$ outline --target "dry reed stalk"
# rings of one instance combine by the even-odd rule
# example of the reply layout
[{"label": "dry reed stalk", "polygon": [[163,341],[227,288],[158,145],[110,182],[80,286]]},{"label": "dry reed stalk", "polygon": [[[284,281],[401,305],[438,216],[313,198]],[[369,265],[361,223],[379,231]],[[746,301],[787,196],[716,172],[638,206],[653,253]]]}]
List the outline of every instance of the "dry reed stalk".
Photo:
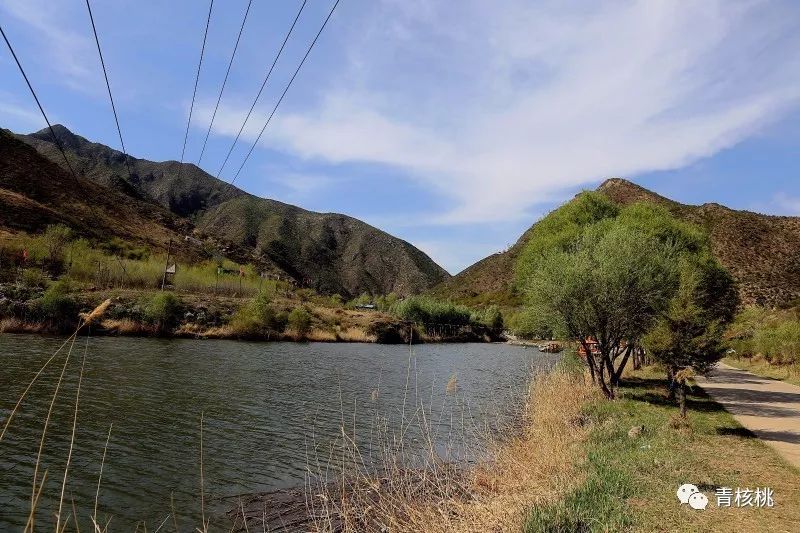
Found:
[{"label": "dry reed stalk", "polygon": [[491,460],[485,460],[466,472],[445,463],[437,456],[431,431],[432,421],[424,409],[417,414],[427,449],[424,467],[416,470],[402,467],[412,457],[399,441],[385,448],[384,462],[378,473],[366,473],[353,439],[343,439],[343,455],[349,454],[354,466],[345,476],[350,481],[340,483],[335,490],[323,486],[318,497],[310,498],[309,512],[315,514],[314,529],[319,532],[404,531],[444,532],[457,531],[471,532],[521,530],[526,513],[532,505],[555,499],[577,481],[575,463],[580,444],[589,430],[579,423],[582,405],[597,394],[584,377],[556,371],[533,378],[522,412],[523,428],[492,451]]},{"label": "dry reed stalk", "polygon": [[78,316],[83,319],[84,325],[89,325],[98,319],[101,318],[110,305],[112,300],[107,299],[90,312],[85,314],[82,313]]},{"label": "dry reed stalk", "polygon": [[203,533],[207,533],[208,524],[205,517],[205,507],[204,484],[203,442],[203,432],[204,412],[201,410],[200,429],[200,495],[201,517],[202,528],[200,531]]},{"label": "dry reed stalk", "polygon": [[38,502],[37,491],[36,487],[39,467],[40,466],[43,449],[49,423],[55,403],[74,345],[76,335],[72,335],[72,342],[65,358],[63,366],[53,394],[44,424],[40,441],[34,470],[32,486],[31,505],[30,513],[25,528],[25,532],[29,531],[33,531],[35,520],[35,512]]},{"label": "dry reed stalk", "polygon": [[111,422],[108,432],[106,441],[104,446],[99,473],[95,499],[92,520],[97,531],[98,526],[96,521],[100,490],[105,460],[112,430],[113,426]]},{"label": "dry reed stalk", "polygon": [[80,533],[80,526],[78,520],[77,510],[76,509],[74,497],[71,497],[72,512],[75,528],[76,533]]},{"label": "dry reed stalk", "polygon": [[179,533],[180,529],[179,531],[177,520],[177,516],[175,511],[174,498],[174,492],[171,492],[170,498],[170,502],[171,516],[172,514],[174,528],[176,533]]},{"label": "dry reed stalk", "polygon": [[39,369],[29,383],[26,388],[20,396],[17,402],[7,418],[2,431],[0,434],[0,442],[2,441],[7,430],[18,409],[30,390],[41,374],[49,365],[66,345],[76,337],[78,330],[76,330],[72,335],[65,340],[62,344]]},{"label": "dry reed stalk", "polygon": [[[65,489],[74,446],[77,423],[80,393],[87,352],[88,352],[89,337],[87,335],[84,353],[79,374],[76,392],[73,422],[71,432],[70,443],[62,482],[57,515],[56,532],[60,533],[61,516]],[[65,527],[67,522],[65,519]]]}]

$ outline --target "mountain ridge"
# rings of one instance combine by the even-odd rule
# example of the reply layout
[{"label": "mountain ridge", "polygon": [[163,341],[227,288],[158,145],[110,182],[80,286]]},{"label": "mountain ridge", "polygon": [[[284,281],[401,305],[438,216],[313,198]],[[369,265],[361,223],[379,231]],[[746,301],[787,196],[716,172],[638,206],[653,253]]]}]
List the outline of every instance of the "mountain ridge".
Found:
[{"label": "mountain ridge", "polygon": [[[738,283],[740,295],[744,304],[786,305],[800,298],[800,217],[769,215],[741,210],[735,210],[714,202],[697,205],[683,204],[658,194],[628,180],[612,177],[600,184],[596,189],[622,207],[637,202],[649,202],[662,205],[678,218],[697,224],[707,231],[711,240],[712,251],[717,258],[731,273]],[[510,249],[484,258],[428,291],[433,295],[469,304],[516,306],[522,304],[522,297],[514,286],[514,267],[518,256],[528,239],[535,224],[525,231]]]},{"label": "mountain ridge", "polygon": [[[424,253],[409,243],[348,215],[333,213],[318,213],[275,200],[255,196],[212,176],[193,164],[174,161],[156,162],[130,156],[105,145],[91,141],[72,132],[63,125],[54,125],[53,129],[77,173],[91,181],[141,203],[161,207],[190,225],[188,232],[198,239],[216,241],[251,251],[253,260],[274,265],[299,282],[320,292],[351,297],[361,293],[386,294],[393,292],[403,295],[418,293],[448,278],[449,274]],[[52,162],[65,169],[64,160],[48,128],[31,134],[12,134]]]}]

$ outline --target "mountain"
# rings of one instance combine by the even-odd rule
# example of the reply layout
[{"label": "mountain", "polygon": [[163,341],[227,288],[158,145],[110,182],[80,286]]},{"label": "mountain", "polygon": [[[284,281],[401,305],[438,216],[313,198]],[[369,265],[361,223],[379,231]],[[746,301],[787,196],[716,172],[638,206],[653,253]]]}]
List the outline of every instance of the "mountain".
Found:
[{"label": "mountain", "polygon": [[157,205],[132,198],[79,176],[75,177],[5,130],[0,130],[0,229],[15,231],[40,232],[49,224],[64,223],[83,236],[104,241],[115,236],[130,242],[157,248],[165,247],[172,238],[183,256],[199,256],[201,252],[183,239],[183,235],[190,230],[191,224]]},{"label": "mountain", "polygon": [[[744,304],[785,305],[800,298],[800,217],[773,216],[731,209],[715,203],[709,203],[698,206],[682,204],[659,195],[627,180],[616,178],[604,181],[597,189],[619,205],[627,205],[637,202],[652,202],[663,206],[678,218],[701,226],[709,233],[713,254],[728,269],[739,284],[740,295]],[[515,263],[533,228],[529,228],[509,250],[485,258],[433,288],[430,292],[440,297],[447,297],[462,303],[512,305],[521,304],[521,298],[513,285]]]},{"label": "mountain", "polygon": [[[137,206],[145,204],[167,211],[188,225],[188,232],[227,251],[232,248],[247,250],[253,262],[281,270],[301,283],[316,288],[319,292],[350,297],[363,293],[384,294],[392,292],[402,295],[418,293],[448,278],[449,274],[421,251],[410,244],[354,218],[339,214],[314,212],[273,200],[256,197],[210,175],[195,165],[176,161],[156,162],[130,157],[107,146],[90,141],[57,124],[54,130],[78,174],[135,202]],[[49,131],[45,129],[35,133],[15,136],[33,147],[42,155],[58,165],[66,165]]]}]

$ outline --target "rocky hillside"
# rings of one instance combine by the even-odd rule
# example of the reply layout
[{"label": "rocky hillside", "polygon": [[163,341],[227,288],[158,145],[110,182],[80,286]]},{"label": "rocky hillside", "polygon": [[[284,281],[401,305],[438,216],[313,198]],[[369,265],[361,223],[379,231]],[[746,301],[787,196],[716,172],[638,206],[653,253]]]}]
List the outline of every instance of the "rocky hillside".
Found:
[{"label": "rocky hillside", "polygon": [[[79,136],[60,125],[53,127],[78,174],[127,198],[136,206],[146,204],[167,211],[189,227],[197,238],[211,240],[224,247],[249,250],[254,262],[276,266],[299,282],[325,293],[338,293],[348,298],[364,292],[379,294],[394,292],[404,295],[420,292],[448,278],[449,274],[418,249],[407,243],[354,218],[343,215],[317,213],[272,200],[256,197],[213,177],[195,165],[173,161],[155,162],[124,156],[121,152]],[[63,159],[52,139],[48,129],[33,134],[16,136],[55,164],[64,165]]]},{"label": "rocky hillside", "polygon": [[183,234],[190,230],[189,223],[157,205],[134,199],[79,176],[77,182],[74,176],[4,130],[0,130],[0,230],[34,232],[42,231],[49,224],[63,223],[71,227],[79,234],[92,239],[105,240],[115,236],[130,242],[158,249],[164,247],[171,238],[181,247],[184,255],[197,255],[201,252],[184,241]]},{"label": "rocky hillside", "polygon": [[[710,236],[714,254],[738,281],[743,302],[747,304],[784,305],[800,298],[800,217],[771,216],[745,211],[738,211],[713,203],[696,206],[681,204],[666,198],[626,180],[615,178],[606,181],[597,188],[618,204],[625,205],[636,202],[653,202],[664,206],[677,217],[704,227]],[[432,289],[433,294],[466,303],[514,305],[522,301],[513,286],[514,264],[530,233],[530,228],[508,251],[490,256],[474,264],[455,276]]]},{"label": "rocky hillside", "polygon": [[619,204],[624,205],[639,201],[655,202],[665,206],[676,216],[704,227],[710,235],[713,253],[738,281],[743,302],[767,305],[784,305],[800,298],[800,217],[772,216],[746,211],[733,210],[715,203],[708,203],[698,206],[686,205],[670,200],[623,179],[611,179],[604,182],[598,189]]}]

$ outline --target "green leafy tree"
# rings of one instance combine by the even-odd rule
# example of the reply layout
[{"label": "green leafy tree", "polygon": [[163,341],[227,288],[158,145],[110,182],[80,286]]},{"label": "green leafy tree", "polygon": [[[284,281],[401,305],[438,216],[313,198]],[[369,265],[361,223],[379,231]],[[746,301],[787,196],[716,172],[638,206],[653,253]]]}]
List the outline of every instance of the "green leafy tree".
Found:
[{"label": "green leafy tree", "polygon": [[[651,326],[659,314],[666,308],[677,282],[672,263],[673,249],[662,245],[652,236],[610,219],[586,227],[569,252],[558,248],[540,252],[536,262],[538,268],[529,270],[525,285],[531,310],[549,323],[557,333],[577,339],[584,344],[591,376],[608,398],[613,398],[622,372],[636,342]],[[589,338],[597,339],[599,354],[594,354],[587,344]]]},{"label": "green leafy tree", "polygon": [[42,237],[47,255],[47,262],[50,269],[55,270],[60,269],[64,261],[64,252],[72,237],[72,230],[63,224],[57,224],[55,225],[48,225]]},{"label": "green leafy tree", "polygon": [[733,279],[715,260],[707,256],[695,261],[685,258],[680,273],[680,284],[667,309],[655,326],[642,340],[651,355],[664,365],[671,381],[670,391],[677,390],[681,416],[686,417],[686,397],[687,381],[694,375],[707,373],[724,354],[726,349],[723,340],[723,334],[728,324],[733,320],[738,302],[738,297]]}]

